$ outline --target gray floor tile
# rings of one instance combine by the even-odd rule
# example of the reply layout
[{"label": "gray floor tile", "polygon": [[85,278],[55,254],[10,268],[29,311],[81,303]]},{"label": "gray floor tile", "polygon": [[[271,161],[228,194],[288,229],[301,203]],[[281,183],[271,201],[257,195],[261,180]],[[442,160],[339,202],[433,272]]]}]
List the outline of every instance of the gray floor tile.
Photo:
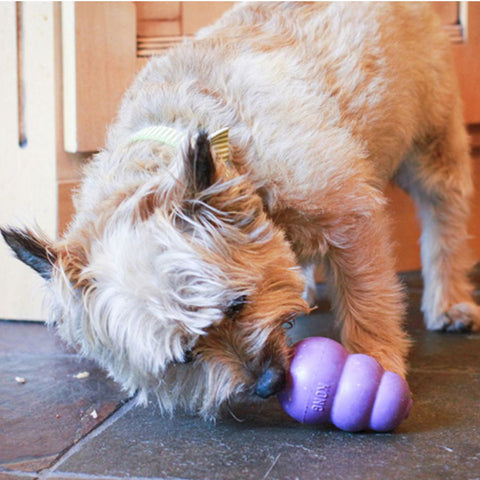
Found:
[{"label": "gray floor tile", "polygon": [[433,377],[428,373],[414,373],[411,383],[415,398],[415,405],[410,418],[393,434],[349,434],[329,427],[321,428],[303,426],[286,417],[274,399],[255,409],[245,406],[234,413],[244,421],[227,418],[214,425],[206,424],[198,419],[181,416],[170,419],[161,418],[153,405],[146,409],[134,409],[64,462],[57,465],[56,474],[81,473],[98,476],[200,479],[340,479],[388,479],[438,478],[461,479],[474,478],[474,472],[480,472],[480,423],[477,416],[471,419],[471,405],[480,405],[480,375],[450,373]]},{"label": "gray floor tile", "polygon": [[[0,336],[5,344],[8,337],[16,348],[0,348],[0,467],[11,470],[36,471],[47,467],[57,460],[60,455],[99,424],[120,406],[125,396],[111,380],[107,380],[104,373],[92,362],[84,360],[66,351],[62,347],[43,326],[35,324],[11,324],[7,322],[0,322]],[[88,378],[79,379],[75,377],[79,372],[89,372]],[[16,377],[25,379],[25,383],[16,382]]]},{"label": "gray floor tile", "polygon": [[[407,327],[413,340],[408,380],[414,396],[414,406],[409,418],[392,434],[349,434],[328,426],[319,428],[299,425],[282,411],[275,399],[260,404],[231,407],[236,417],[227,416],[214,425],[183,415],[171,419],[161,418],[154,403],[144,409],[122,404],[125,397],[100,369],[69,351],[41,324],[0,322],[0,480],[17,480],[36,477],[35,471],[42,471],[41,480],[77,480],[135,478],[196,479],[409,479],[480,480],[480,335],[441,334],[425,331],[420,311],[421,283],[419,274],[403,276],[408,289],[409,306]],[[332,315],[326,312],[328,305],[325,289],[320,287],[320,309],[316,314],[298,320],[289,333],[292,342],[311,335],[336,337]],[[72,375],[88,370],[91,376],[81,381]],[[26,384],[15,383],[15,376],[26,378]],[[476,270],[476,282],[480,283],[480,269]]]},{"label": "gray floor tile", "polygon": [[416,402],[410,416],[393,434],[376,434],[372,433],[350,434],[328,427],[317,428],[300,425],[286,416],[274,399],[259,405],[245,405],[234,410],[241,423],[232,417],[223,419],[213,426],[198,419],[183,416],[167,419],[160,417],[153,403],[147,409],[135,408],[58,465],[54,475],[63,475],[83,473],[96,476],[199,479],[341,479],[392,479],[435,478],[464,479],[480,477],[480,413],[472,407],[480,404],[480,370],[478,356],[480,349],[480,335],[446,335],[425,333],[415,345],[412,355],[412,372],[408,378]]},{"label": "gray floor tile", "polygon": [[55,335],[52,329],[47,328],[45,324],[41,322],[2,321],[1,321],[0,322],[0,354],[5,355],[10,353],[19,354],[28,353],[43,354],[74,353],[72,350],[67,348],[57,335]]}]

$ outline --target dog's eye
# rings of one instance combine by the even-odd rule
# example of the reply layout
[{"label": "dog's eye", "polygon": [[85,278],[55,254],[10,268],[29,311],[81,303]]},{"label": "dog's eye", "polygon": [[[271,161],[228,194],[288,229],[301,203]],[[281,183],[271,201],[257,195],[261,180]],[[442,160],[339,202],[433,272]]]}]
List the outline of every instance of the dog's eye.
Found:
[{"label": "dog's eye", "polygon": [[224,313],[225,313],[226,317],[233,319],[239,314],[245,305],[247,301],[247,297],[246,295],[242,295],[233,300],[233,301],[226,309]]},{"label": "dog's eye", "polygon": [[185,350],[183,361],[182,363],[189,363],[193,361],[195,355],[194,354],[192,350],[187,350],[186,352]]},{"label": "dog's eye", "polygon": [[180,360],[173,361],[173,363],[180,364],[184,364],[189,363],[193,361],[195,357],[195,355],[192,350],[186,350],[184,353],[183,358],[184,359]]}]

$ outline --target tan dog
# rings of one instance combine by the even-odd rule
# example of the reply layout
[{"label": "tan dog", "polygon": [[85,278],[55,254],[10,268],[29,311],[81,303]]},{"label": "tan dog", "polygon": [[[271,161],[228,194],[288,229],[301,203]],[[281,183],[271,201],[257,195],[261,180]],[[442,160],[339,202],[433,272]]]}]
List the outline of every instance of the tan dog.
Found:
[{"label": "tan dog", "polygon": [[[418,206],[423,227],[422,254],[425,289],[423,307],[427,328],[439,330],[467,330],[480,327],[480,310],[472,301],[467,272],[471,264],[466,249],[466,225],[472,188],[468,147],[448,42],[427,6],[406,3],[268,4],[238,6],[189,42],[152,61],[142,71],[125,97],[116,122],[111,128],[106,148],[90,162],[76,200],[77,214],[64,239],[55,243],[28,229],[4,229],[3,235],[19,258],[37,270],[49,282],[51,321],[57,323],[61,335],[85,354],[98,360],[128,391],[141,390],[140,400],[152,389],[166,413],[180,406],[210,418],[225,401],[244,395],[268,396],[281,389],[290,358],[283,325],[308,309],[300,267],[310,270],[313,263],[324,261],[333,293],[333,303],[346,348],[375,356],[385,368],[405,376],[408,341],[402,327],[403,304],[401,288],[395,275],[383,188],[391,178],[411,194]],[[222,146],[214,132],[225,127],[229,128],[229,155]]]}]

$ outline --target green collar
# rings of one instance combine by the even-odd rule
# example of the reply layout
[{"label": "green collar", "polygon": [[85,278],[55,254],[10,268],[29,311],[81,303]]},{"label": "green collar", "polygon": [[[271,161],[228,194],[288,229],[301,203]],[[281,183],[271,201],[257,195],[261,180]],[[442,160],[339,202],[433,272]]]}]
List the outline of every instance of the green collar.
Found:
[{"label": "green collar", "polygon": [[[169,146],[173,148],[178,149],[182,143],[186,140],[186,134],[176,129],[161,125],[145,127],[131,136],[128,143],[132,143],[140,141],[155,141]],[[229,129],[226,127],[213,133],[208,137],[211,145],[217,155],[221,158],[223,162],[229,165]]]}]

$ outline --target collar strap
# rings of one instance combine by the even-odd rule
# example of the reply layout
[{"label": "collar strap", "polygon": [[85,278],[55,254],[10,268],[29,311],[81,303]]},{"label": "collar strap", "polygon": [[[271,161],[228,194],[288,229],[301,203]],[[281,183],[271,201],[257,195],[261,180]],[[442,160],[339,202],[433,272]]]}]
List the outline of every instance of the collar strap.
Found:
[{"label": "collar strap", "polygon": [[184,140],[185,140],[186,136],[183,132],[166,126],[159,125],[157,126],[152,126],[142,129],[131,136],[128,143],[132,143],[140,141],[155,141],[170,146],[177,149]]},{"label": "collar strap", "polygon": [[[186,134],[176,129],[161,125],[145,127],[131,136],[128,143],[132,143],[140,141],[155,141],[169,146],[173,148],[178,149],[182,143],[186,140]],[[228,126],[219,130],[209,135],[208,138],[212,147],[217,155],[224,163],[229,164],[229,140],[228,136],[229,132]]]}]

